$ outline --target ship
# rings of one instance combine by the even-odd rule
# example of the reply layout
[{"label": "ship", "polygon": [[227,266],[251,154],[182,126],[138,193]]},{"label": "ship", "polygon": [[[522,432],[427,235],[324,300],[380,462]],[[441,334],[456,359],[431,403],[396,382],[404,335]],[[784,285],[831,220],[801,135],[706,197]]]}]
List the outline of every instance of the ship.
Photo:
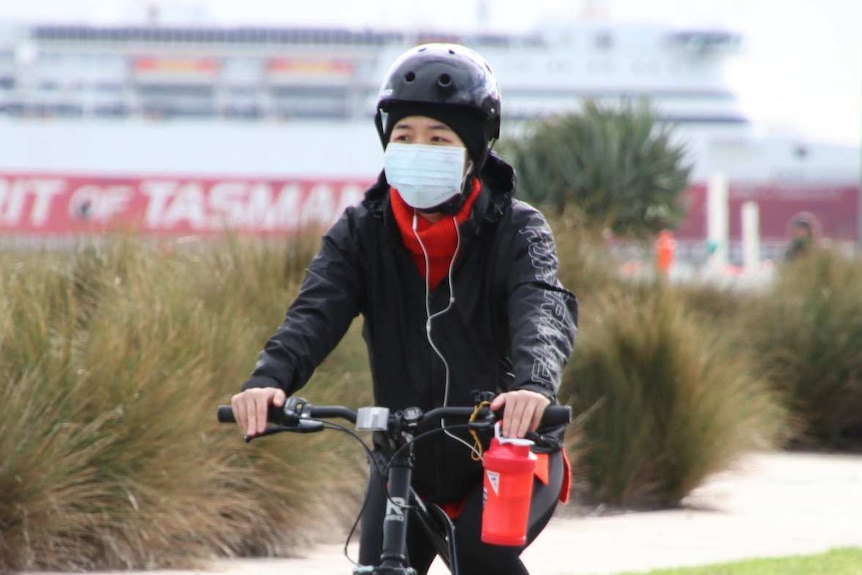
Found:
[{"label": "ship", "polygon": [[20,245],[41,245],[128,227],[152,235],[206,236],[233,230],[260,235],[290,235],[311,224],[331,223],[345,207],[357,202],[382,169],[382,149],[372,121],[380,82],[392,61],[408,47],[431,42],[463,43],[483,55],[496,72],[503,97],[503,138],[515,137],[531,122],[559,114],[576,112],[589,100],[611,107],[635,99],[648,99],[659,122],[671,125],[691,164],[691,184],[685,195],[689,214],[676,232],[682,256],[703,258],[707,248],[707,181],[719,174],[729,183],[728,254],[739,260],[742,230],[738,214],[744,202],[757,202],[763,258],[780,257],[791,220],[803,211],[817,219],[820,235],[846,247],[859,242],[859,148],[764,132],[746,112],[728,77],[728,66],[738,56],[745,37],[730,29],[584,20],[517,33],[290,27],[36,24],[0,26],[0,239]]}]

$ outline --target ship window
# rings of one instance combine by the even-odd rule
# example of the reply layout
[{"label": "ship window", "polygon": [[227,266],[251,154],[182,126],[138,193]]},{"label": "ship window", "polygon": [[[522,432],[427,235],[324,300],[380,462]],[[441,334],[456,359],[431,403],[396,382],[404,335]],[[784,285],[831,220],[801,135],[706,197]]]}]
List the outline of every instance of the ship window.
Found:
[{"label": "ship window", "polygon": [[594,40],[594,44],[596,49],[602,51],[608,51],[613,48],[614,40],[612,34],[608,32],[601,32],[596,35]]},{"label": "ship window", "polygon": [[97,117],[123,117],[128,115],[130,111],[129,107],[122,104],[118,104],[114,105],[102,105],[94,107],[93,112]]},{"label": "ship window", "polygon": [[124,87],[123,84],[114,82],[96,82],[92,84],[92,88],[97,91],[101,92],[112,93],[117,93],[122,92]]},{"label": "ship window", "polygon": [[140,84],[138,90],[141,95],[162,96],[189,97],[209,97],[212,93],[212,88],[205,86],[181,85],[149,84]]}]

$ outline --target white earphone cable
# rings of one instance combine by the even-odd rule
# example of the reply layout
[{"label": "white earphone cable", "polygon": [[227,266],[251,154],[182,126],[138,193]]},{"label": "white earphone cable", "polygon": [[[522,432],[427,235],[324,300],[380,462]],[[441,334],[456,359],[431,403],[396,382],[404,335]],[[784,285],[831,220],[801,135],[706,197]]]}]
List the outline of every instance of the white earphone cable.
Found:
[{"label": "white earphone cable", "polygon": [[[416,210],[414,211],[413,222],[413,231],[422,251],[425,262],[425,297],[426,319],[426,337],[432,349],[442,362],[444,366],[445,382],[443,407],[448,407],[450,380],[450,367],[444,356],[434,342],[432,336],[432,320],[446,313],[453,307],[455,300],[453,286],[453,272],[455,263],[461,247],[461,237],[456,218],[453,216],[452,220],[456,233],[457,243],[448,270],[449,301],[445,308],[432,314],[431,309],[430,284],[430,259],[425,246],[418,233],[418,222]],[[473,445],[454,435],[446,429],[445,418],[441,422],[441,427],[447,436],[463,444],[480,457],[482,456]]]}]

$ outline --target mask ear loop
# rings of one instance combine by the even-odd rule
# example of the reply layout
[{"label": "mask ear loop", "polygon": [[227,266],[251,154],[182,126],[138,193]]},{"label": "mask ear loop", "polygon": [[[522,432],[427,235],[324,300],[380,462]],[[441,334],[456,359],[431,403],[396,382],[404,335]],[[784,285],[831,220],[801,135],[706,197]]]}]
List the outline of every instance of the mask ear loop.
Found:
[{"label": "mask ear loop", "polygon": [[[470,190],[467,189],[467,188],[478,174],[473,174],[473,170],[475,166],[475,164],[471,159],[465,169],[461,184],[461,191],[462,195],[469,195]],[[457,221],[456,223],[456,230],[457,228]]]}]

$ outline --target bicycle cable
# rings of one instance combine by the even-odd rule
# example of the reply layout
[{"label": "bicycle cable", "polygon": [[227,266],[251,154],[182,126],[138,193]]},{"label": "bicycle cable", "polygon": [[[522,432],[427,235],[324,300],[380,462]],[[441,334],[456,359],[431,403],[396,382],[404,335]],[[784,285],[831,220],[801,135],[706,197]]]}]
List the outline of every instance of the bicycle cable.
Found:
[{"label": "bicycle cable", "polygon": [[[448,430],[464,428],[471,430],[475,440],[479,441],[478,436],[469,424],[460,424],[452,425],[447,428],[438,428],[429,430],[419,434],[407,441],[388,456],[388,463],[381,469],[378,460],[374,457],[374,453],[363,439],[353,430],[345,426],[334,423],[329,420],[309,417],[309,421],[320,422],[325,428],[337,431],[342,431],[361,444],[367,455],[370,464],[376,471],[381,478],[385,477],[389,472],[391,463],[402,451],[420,439],[424,439],[434,434],[442,432],[449,436]],[[349,554],[349,544],[355,534],[361,518],[367,507],[369,498],[366,492],[359,510],[351,526],[343,547],[343,554],[348,561],[355,566],[360,566],[359,562],[353,560]],[[414,506],[409,504],[403,504],[394,500],[389,492],[386,482],[380,481],[380,487],[386,500],[394,506],[409,512]],[[479,406],[471,416],[471,421],[475,419]]]},{"label": "bicycle cable", "polygon": [[[450,437],[449,430],[465,428],[466,429],[470,428],[470,424],[456,424],[445,428],[437,428],[425,431],[407,441],[395,450],[390,457],[390,464],[389,462],[384,470],[388,473],[391,461],[403,450],[419,440],[424,439],[431,435],[439,433],[443,433]],[[463,443],[467,443],[462,440],[458,438]],[[471,445],[471,451],[473,448]]]},{"label": "bicycle cable", "polygon": [[[377,474],[384,478],[389,469],[389,465],[382,469],[380,468],[379,463],[375,457],[373,452],[368,446],[363,438],[351,429],[345,426],[334,423],[328,420],[309,417],[308,420],[322,423],[324,427],[332,430],[341,431],[347,434],[360,443],[367,454],[370,465],[376,468]],[[359,562],[353,560],[349,555],[349,544],[354,535],[368,503],[368,497],[367,493],[363,499],[362,504],[350,529],[343,548],[343,553],[346,559],[355,566],[360,566]],[[403,505],[393,499],[388,490],[386,482],[381,481],[380,484],[381,489],[387,501],[398,508],[409,510],[413,505]],[[371,472],[375,472],[372,468]]]}]

